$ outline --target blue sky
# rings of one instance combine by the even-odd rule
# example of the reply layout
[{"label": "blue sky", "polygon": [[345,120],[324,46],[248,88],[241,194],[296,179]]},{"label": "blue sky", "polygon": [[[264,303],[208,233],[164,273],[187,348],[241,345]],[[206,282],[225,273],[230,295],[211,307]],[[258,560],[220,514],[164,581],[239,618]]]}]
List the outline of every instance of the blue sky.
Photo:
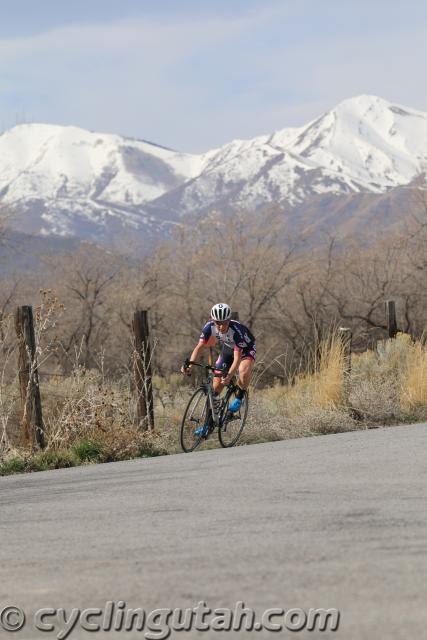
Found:
[{"label": "blue sky", "polygon": [[237,138],[248,138],[290,126],[302,125],[348,97],[369,92],[427,112],[427,89],[424,66],[427,59],[427,3],[423,0],[209,0],[72,0],[0,0],[0,131],[22,121],[69,124],[146,139],[185,151],[200,152]]}]

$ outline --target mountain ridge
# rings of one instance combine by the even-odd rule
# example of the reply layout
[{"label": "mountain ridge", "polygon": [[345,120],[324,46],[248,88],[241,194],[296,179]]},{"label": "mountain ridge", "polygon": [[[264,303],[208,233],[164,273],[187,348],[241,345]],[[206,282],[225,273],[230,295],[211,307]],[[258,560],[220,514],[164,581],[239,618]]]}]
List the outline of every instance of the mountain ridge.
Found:
[{"label": "mountain ridge", "polygon": [[119,233],[140,235],[149,244],[189,215],[197,217],[212,209],[221,209],[228,212],[238,209],[260,209],[274,205],[286,211],[288,216],[305,208],[313,212],[308,227],[316,227],[316,216],[311,203],[323,195],[343,196],[348,195],[381,194],[410,185],[427,167],[427,113],[369,95],[361,95],[343,101],[330,110],[301,127],[286,128],[247,140],[238,139],[202,154],[188,154],[146,141],[112,134],[92,132],[70,125],[29,124],[19,125],[0,134],[0,207],[10,208],[18,213],[12,223],[13,229],[49,236],[76,237],[109,243]]}]

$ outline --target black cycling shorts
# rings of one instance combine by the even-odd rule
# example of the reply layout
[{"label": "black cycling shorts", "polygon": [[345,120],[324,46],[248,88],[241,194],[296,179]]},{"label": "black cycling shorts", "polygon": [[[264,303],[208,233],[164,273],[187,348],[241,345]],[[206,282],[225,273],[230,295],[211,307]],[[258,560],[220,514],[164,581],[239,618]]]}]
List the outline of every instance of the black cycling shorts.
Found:
[{"label": "black cycling shorts", "polygon": [[[233,362],[234,356],[234,350],[228,347],[224,346],[221,351],[220,355],[215,363],[215,367],[217,372],[227,372]],[[250,359],[255,360],[256,348],[255,343],[242,350],[242,360],[246,359]]]}]

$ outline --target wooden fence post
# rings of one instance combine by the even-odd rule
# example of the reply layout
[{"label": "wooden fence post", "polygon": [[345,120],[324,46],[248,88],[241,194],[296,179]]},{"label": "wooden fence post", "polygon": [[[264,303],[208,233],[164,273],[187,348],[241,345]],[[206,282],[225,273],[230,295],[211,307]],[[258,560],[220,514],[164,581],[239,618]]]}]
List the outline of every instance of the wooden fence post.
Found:
[{"label": "wooden fence post", "polygon": [[385,304],[386,306],[386,318],[388,330],[389,338],[395,338],[398,330],[397,327],[396,312],[395,301],[391,300],[387,300]]},{"label": "wooden fence post", "polygon": [[343,346],[344,366],[344,392],[345,398],[347,401],[349,395],[350,387],[351,363],[352,341],[352,332],[350,328],[340,327],[339,330],[339,335]]},{"label": "wooden fence post", "polygon": [[18,360],[19,383],[22,412],[23,439],[25,444],[30,444],[34,447],[37,443],[40,448],[44,448],[45,444],[44,430],[37,363],[33,311],[31,306],[19,306],[15,314],[15,325],[19,349]]},{"label": "wooden fence post", "polygon": [[343,345],[344,353],[344,360],[345,368],[344,366],[345,373],[348,377],[351,373],[351,361],[352,339],[352,332],[350,328],[340,327],[339,330],[339,334]]},{"label": "wooden fence post", "polygon": [[145,430],[154,430],[154,410],[152,380],[152,372],[151,359],[152,355],[149,334],[148,314],[147,310],[136,309],[133,320],[134,343],[136,352],[135,357],[134,372],[137,392],[138,396],[137,409],[138,423]]}]

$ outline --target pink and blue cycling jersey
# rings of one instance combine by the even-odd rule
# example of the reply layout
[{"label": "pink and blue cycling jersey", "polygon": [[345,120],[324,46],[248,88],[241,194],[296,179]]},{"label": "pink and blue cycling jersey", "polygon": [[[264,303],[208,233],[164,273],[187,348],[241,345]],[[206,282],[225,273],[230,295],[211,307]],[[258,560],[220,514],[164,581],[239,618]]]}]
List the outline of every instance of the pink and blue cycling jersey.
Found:
[{"label": "pink and blue cycling jersey", "polygon": [[212,336],[216,338],[216,342],[221,348],[222,355],[235,351],[239,351],[242,355],[242,359],[247,358],[255,359],[256,347],[255,338],[251,332],[246,326],[235,320],[230,320],[228,330],[225,334],[220,333],[213,320],[209,320],[205,325],[200,336],[200,342],[206,345]]}]

